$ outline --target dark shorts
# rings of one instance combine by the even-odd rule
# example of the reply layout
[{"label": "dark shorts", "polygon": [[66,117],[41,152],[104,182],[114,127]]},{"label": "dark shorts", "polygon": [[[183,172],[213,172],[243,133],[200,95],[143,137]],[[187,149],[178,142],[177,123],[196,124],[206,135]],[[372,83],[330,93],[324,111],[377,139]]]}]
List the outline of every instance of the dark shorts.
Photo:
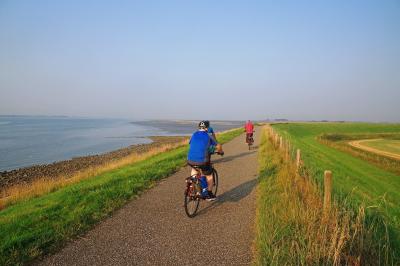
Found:
[{"label": "dark shorts", "polygon": [[189,164],[192,168],[199,169],[201,170],[202,174],[207,175],[211,175],[212,173],[212,168],[210,164],[211,163],[201,164],[197,164],[193,162],[188,162],[188,166]]}]

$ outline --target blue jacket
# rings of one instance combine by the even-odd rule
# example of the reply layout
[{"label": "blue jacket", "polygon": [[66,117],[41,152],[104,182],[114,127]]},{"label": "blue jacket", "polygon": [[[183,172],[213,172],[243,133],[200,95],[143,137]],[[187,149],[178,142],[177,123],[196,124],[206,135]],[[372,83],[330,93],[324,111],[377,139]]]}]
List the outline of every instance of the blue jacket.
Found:
[{"label": "blue jacket", "polygon": [[188,159],[189,163],[201,164],[205,164],[209,162],[209,150],[210,146],[214,146],[218,144],[213,140],[213,138],[208,135],[207,131],[196,131],[192,136],[189,143],[190,145],[188,156]]}]

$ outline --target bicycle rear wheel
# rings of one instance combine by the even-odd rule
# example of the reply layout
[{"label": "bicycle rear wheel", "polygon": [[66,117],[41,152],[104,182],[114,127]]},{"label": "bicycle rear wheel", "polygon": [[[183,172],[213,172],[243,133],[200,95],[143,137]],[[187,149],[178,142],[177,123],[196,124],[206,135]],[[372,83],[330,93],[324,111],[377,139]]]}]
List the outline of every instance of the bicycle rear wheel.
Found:
[{"label": "bicycle rear wheel", "polygon": [[218,187],[218,171],[217,173],[216,169],[213,168],[212,177],[213,175],[213,183],[214,183],[212,191],[215,196],[217,195]]},{"label": "bicycle rear wheel", "polygon": [[190,185],[189,185],[185,192],[184,197],[184,203],[185,211],[188,217],[193,218],[196,214],[199,206],[199,202],[200,200],[196,195],[196,193],[193,184],[192,184]]}]

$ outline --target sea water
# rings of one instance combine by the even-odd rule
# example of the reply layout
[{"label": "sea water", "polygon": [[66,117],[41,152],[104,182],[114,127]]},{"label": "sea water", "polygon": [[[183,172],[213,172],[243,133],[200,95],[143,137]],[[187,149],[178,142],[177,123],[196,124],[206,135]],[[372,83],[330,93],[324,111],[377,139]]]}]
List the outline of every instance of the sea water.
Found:
[{"label": "sea water", "polygon": [[102,119],[82,118],[60,117],[14,116],[0,116],[0,171],[10,170],[33,165],[51,163],[57,161],[70,159],[74,157],[84,156],[103,153],[136,144],[148,143],[152,141],[144,136],[165,135],[168,133],[154,127],[132,124],[129,120],[117,119]]}]

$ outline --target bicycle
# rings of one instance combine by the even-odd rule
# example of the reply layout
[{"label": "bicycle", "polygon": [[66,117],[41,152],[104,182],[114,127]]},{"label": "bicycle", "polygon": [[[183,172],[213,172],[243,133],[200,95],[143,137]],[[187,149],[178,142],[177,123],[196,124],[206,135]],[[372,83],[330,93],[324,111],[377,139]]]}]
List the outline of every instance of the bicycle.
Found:
[{"label": "bicycle", "polygon": [[250,133],[247,133],[246,136],[246,142],[248,145],[248,149],[251,150],[251,146],[252,146],[254,142],[253,135],[254,133],[250,135]]},{"label": "bicycle", "polygon": [[[197,213],[199,206],[200,200],[204,200],[204,199],[201,193],[202,189],[200,183],[200,179],[202,175],[201,170],[197,167],[193,167],[197,169],[197,174],[190,176],[186,178],[186,187],[184,193],[184,205],[185,211],[188,217],[193,218]],[[215,196],[217,195],[219,179],[217,170],[213,166],[211,163],[213,181],[213,185],[212,192]]]}]

